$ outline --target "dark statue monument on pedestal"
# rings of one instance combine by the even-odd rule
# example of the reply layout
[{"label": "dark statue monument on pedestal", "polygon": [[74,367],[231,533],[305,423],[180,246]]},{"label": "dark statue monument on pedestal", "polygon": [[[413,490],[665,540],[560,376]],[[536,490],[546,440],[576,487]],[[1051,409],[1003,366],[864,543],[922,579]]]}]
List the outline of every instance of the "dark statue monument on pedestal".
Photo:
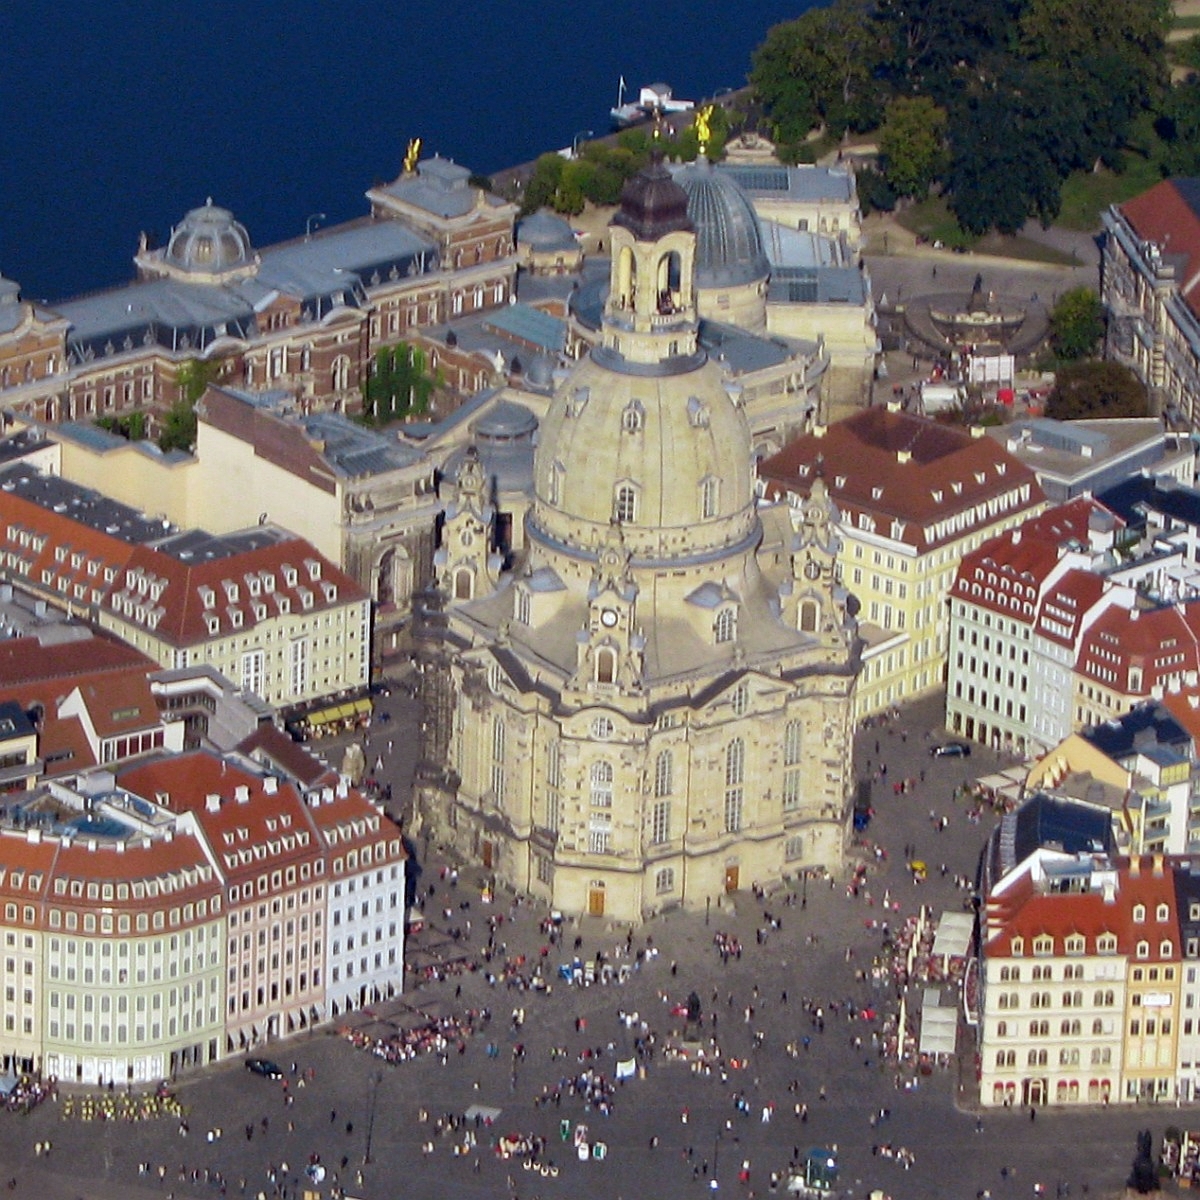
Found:
[{"label": "dark statue monument on pedestal", "polygon": [[1137,1153],[1133,1161],[1131,1173],[1126,1187],[1142,1195],[1159,1190],[1159,1182],[1157,1170],[1152,1158],[1152,1138],[1149,1130],[1144,1130],[1137,1134]]}]

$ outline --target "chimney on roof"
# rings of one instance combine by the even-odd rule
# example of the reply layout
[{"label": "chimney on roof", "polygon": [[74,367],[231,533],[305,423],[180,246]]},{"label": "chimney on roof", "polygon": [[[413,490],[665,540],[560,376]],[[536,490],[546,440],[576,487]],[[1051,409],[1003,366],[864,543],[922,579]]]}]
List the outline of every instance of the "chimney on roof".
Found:
[{"label": "chimney on roof", "polygon": [[349,782],[346,776],[339,776],[337,787],[337,796],[343,799],[348,796],[349,786]]},{"label": "chimney on roof", "polygon": [[812,433],[815,438],[823,438],[827,432],[827,426],[822,423],[815,423],[812,428]]},{"label": "chimney on roof", "polygon": [[1134,855],[1130,857],[1129,870],[1129,876],[1136,879],[1140,874],[1140,855]]},{"label": "chimney on roof", "polygon": [[248,785],[243,784],[235,786],[235,799],[237,803],[242,804],[248,803],[250,797]]},{"label": "chimney on roof", "polygon": [[115,847],[117,854],[124,854],[126,847],[125,841],[117,841]]},{"label": "chimney on roof", "polygon": [[1131,621],[1135,621],[1139,619],[1140,611],[1135,605],[1129,611],[1129,616]]},{"label": "chimney on roof", "polygon": [[333,788],[329,786],[322,787],[322,801],[327,804],[331,804],[334,799],[334,792]]},{"label": "chimney on roof", "polygon": [[1154,853],[1152,860],[1152,865],[1153,875],[1158,878],[1163,877],[1164,859],[1162,853]]},{"label": "chimney on roof", "polygon": [[901,404],[898,399],[892,398],[887,401],[886,406],[888,413],[899,413],[901,410]]},{"label": "chimney on roof", "polygon": [[265,795],[275,795],[278,790],[278,786],[279,782],[277,778],[273,776],[266,776],[263,781],[263,790]]},{"label": "chimney on roof", "polygon": [[208,793],[205,799],[205,808],[207,812],[212,813],[219,812],[221,804],[221,799],[219,793]]},{"label": "chimney on roof", "polygon": [[27,836],[27,842],[30,844],[38,844],[41,840],[41,830],[38,828],[30,828],[26,830]]},{"label": "chimney on roof", "polygon": [[978,425],[974,425],[970,427],[970,434],[972,438],[977,439],[982,438],[985,434],[985,427]]},{"label": "chimney on roof", "polygon": [[1015,546],[1020,543],[1022,534],[1019,528],[1012,529],[1011,538],[1011,544]]},{"label": "chimney on roof", "polygon": [[1102,890],[1103,903],[1107,904],[1111,904],[1115,902],[1115,881],[1110,877],[1103,879]]},{"label": "chimney on roof", "polygon": [[897,451],[897,462],[900,464],[906,464],[912,460],[912,455],[911,450],[905,449],[901,449]]}]

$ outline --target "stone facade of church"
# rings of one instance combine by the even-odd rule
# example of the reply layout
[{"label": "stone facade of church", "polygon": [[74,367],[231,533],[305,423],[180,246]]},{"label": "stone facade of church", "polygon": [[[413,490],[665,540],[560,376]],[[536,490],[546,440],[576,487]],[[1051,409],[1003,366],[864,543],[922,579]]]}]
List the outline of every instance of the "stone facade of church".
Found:
[{"label": "stone facade of church", "polygon": [[630,182],[612,226],[612,271],[600,342],[557,389],[540,427],[533,467],[533,498],[519,552],[500,554],[488,477],[473,453],[463,459],[445,516],[436,564],[442,611],[426,627],[429,695],[426,760],[446,763],[442,774],[419,779],[415,822],[512,885],[568,913],[587,912],[633,923],[671,906],[702,907],[722,894],[815,867],[839,867],[848,825],[851,778],[851,695],[859,664],[859,640],[836,580],[833,512],[821,487],[815,488],[795,529],[786,509],[756,504],[750,430],[739,390],[697,343],[696,236],[684,192],[657,163]]}]

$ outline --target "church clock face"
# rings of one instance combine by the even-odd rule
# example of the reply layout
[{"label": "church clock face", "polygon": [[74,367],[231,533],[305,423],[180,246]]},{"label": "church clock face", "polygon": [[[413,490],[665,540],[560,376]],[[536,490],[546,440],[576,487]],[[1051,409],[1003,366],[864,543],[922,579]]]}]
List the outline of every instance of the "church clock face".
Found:
[{"label": "church clock face", "polygon": [[810,580],[816,580],[820,574],[821,567],[814,559],[809,559],[806,563],[804,569],[805,576]]},{"label": "church clock face", "polygon": [[609,628],[616,626],[618,620],[618,616],[615,610],[605,608],[601,611],[600,620],[604,627]]}]

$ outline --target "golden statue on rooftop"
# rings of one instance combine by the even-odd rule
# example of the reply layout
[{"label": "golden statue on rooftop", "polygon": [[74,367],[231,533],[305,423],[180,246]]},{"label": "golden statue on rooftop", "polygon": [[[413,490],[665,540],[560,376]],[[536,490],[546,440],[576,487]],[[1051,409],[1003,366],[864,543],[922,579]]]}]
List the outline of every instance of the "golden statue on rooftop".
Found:
[{"label": "golden statue on rooftop", "polygon": [[419,158],[422,142],[422,138],[411,138],[408,143],[403,162],[403,170],[404,174],[412,174],[416,169]]},{"label": "golden statue on rooftop", "polygon": [[714,111],[714,105],[709,103],[697,110],[694,121],[700,155],[706,156],[712,136],[712,119]]}]

